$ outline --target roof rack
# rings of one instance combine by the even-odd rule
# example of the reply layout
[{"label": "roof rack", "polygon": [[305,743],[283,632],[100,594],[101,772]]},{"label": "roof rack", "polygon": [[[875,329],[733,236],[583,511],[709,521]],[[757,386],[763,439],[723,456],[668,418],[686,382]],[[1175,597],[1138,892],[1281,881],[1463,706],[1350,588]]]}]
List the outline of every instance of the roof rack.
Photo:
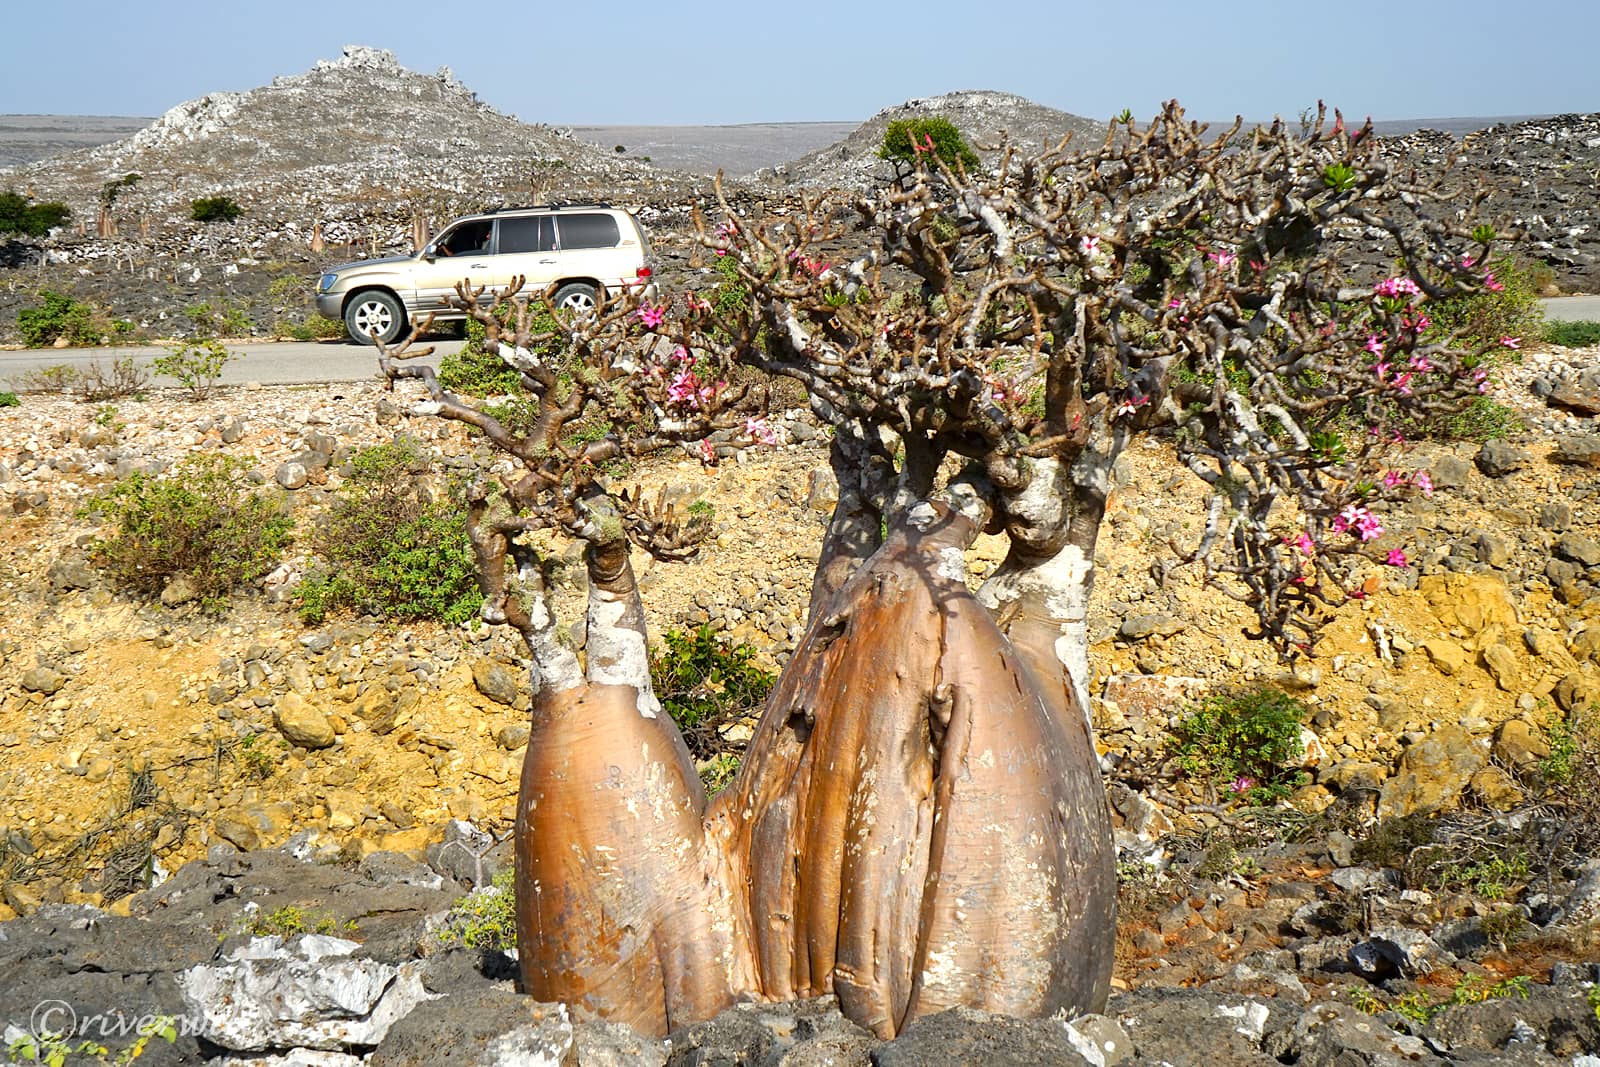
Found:
[{"label": "roof rack", "polygon": [[612,205],[602,202],[564,202],[544,204],[515,206],[508,205],[486,210],[482,214],[489,215],[508,212],[540,210],[557,210],[583,208],[590,209],[610,209]]}]

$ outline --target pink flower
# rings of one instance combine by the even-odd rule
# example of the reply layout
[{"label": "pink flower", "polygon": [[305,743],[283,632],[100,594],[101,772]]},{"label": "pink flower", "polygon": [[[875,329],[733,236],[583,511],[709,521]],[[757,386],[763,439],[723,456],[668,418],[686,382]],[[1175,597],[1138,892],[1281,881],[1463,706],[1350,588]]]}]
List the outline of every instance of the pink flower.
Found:
[{"label": "pink flower", "polygon": [[1118,418],[1131,415],[1148,402],[1150,398],[1146,396],[1130,395],[1118,404],[1113,417]]},{"label": "pink flower", "polygon": [[1398,297],[1408,295],[1414,295],[1420,293],[1420,289],[1414,281],[1407,277],[1393,277],[1376,284],[1375,291],[1385,297]]},{"label": "pink flower", "polygon": [[704,439],[699,442],[699,451],[703,462],[710,464],[715,464],[717,457],[716,452],[714,447],[709,440]]},{"label": "pink flower", "polygon": [[1396,567],[1403,567],[1407,565],[1407,558],[1404,552],[1399,549],[1393,549],[1388,552],[1385,562],[1388,565]]},{"label": "pink flower", "polygon": [[1431,497],[1433,493],[1433,486],[1429,474],[1425,471],[1418,471],[1414,477],[1413,481],[1416,486],[1423,492],[1425,497]]},{"label": "pink flower", "polygon": [[1365,350],[1376,355],[1382,356],[1384,352],[1384,343],[1380,335],[1373,334],[1368,337],[1364,347]]},{"label": "pink flower", "polygon": [[661,325],[665,319],[665,307],[643,305],[636,310],[635,314],[647,328],[653,329]]},{"label": "pink flower", "polygon": [[669,358],[674,362],[682,363],[690,361],[690,357],[686,349],[682,345],[678,345],[673,348]]},{"label": "pink flower", "polygon": [[745,425],[745,434],[754,440],[769,446],[777,444],[777,434],[765,417],[753,417],[747,419]]},{"label": "pink flower", "polygon": [[1499,343],[1502,347],[1515,350],[1520,348],[1520,338],[1506,335],[1502,335],[1499,340]]},{"label": "pink flower", "polygon": [[1301,531],[1296,537],[1288,541],[1304,555],[1309,556],[1313,554],[1315,543],[1306,531]]},{"label": "pink flower", "polygon": [[1390,368],[1390,363],[1381,361],[1374,366],[1375,376],[1380,383],[1386,382],[1386,376]]},{"label": "pink flower", "polygon": [[1484,282],[1485,286],[1488,290],[1496,292],[1504,291],[1504,285],[1496,280],[1493,272],[1490,271],[1485,273]]},{"label": "pink flower", "polygon": [[1413,392],[1409,384],[1413,376],[1409,371],[1398,376],[1393,383],[1394,388],[1403,396],[1412,396]]},{"label": "pink flower", "polygon": [[669,400],[675,403],[692,407],[700,407],[699,394],[701,386],[697,377],[690,368],[685,367],[678,370],[669,384],[667,392]]},{"label": "pink flower", "polygon": [[1183,307],[1183,303],[1178,297],[1172,297],[1169,301],[1167,305],[1170,309],[1180,309]]},{"label": "pink flower", "polygon": [[1384,473],[1382,480],[1385,487],[1391,489],[1403,484],[1408,480],[1405,474],[1396,470],[1389,470]]},{"label": "pink flower", "polygon": [[1247,792],[1257,784],[1255,780],[1247,776],[1240,776],[1232,781],[1229,786],[1230,791],[1236,794],[1242,794]]},{"label": "pink flower", "polygon": [[685,299],[687,308],[691,312],[708,312],[712,310],[712,305],[710,301],[691,293]]},{"label": "pink flower", "polygon": [[1259,273],[1264,272],[1266,268],[1266,264],[1260,261],[1254,260],[1249,260],[1249,266],[1254,272]]},{"label": "pink flower", "polygon": [[1225,269],[1235,262],[1237,257],[1234,253],[1225,249],[1222,249],[1208,253],[1208,258],[1215,262],[1221,268]]},{"label": "pink flower", "polygon": [[1418,373],[1425,373],[1433,369],[1431,362],[1424,356],[1419,355],[1414,355],[1409,362],[1409,366]]},{"label": "pink flower", "polygon": [[1092,257],[1098,254],[1100,237],[1092,235],[1085,235],[1080,238],[1079,246],[1082,254],[1088,257]]},{"label": "pink flower", "polygon": [[1464,255],[1461,259],[1461,265],[1466,268],[1472,267],[1476,261],[1475,257],[1468,255]]},{"label": "pink flower", "polygon": [[1363,542],[1375,539],[1383,534],[1384,529],[1379,520],[1368,511],[1356,525],[1358,536]]}]

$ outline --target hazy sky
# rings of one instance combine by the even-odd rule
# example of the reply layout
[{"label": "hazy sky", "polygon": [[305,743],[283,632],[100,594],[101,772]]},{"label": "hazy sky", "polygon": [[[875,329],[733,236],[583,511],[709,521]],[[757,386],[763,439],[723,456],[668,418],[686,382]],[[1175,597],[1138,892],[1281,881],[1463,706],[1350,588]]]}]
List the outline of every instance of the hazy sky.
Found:
[{"label": "hazy sky", "polygon": [[0,47],[0,112],[154,116],[183,101],[220,89],[244,90],[302,70],[354,43],[391,49],[403,65],[428,73],[445,64],[485,101],[522,119],[562,124],[694,124],[859,119],[905,99],[967,88],[1007,90],[1053,107],[1102,120],[1126,107],[1146,118],[1173,96],[1200,118],[1294,116],[1321,97],[1352,115],[1394,119],[1600,111],[1600,0],[1347,0],[1336,5],[1268,0],[989,0],[725,2],[413,2],[409,0],[208,0],[6,0],[8,38]]}]

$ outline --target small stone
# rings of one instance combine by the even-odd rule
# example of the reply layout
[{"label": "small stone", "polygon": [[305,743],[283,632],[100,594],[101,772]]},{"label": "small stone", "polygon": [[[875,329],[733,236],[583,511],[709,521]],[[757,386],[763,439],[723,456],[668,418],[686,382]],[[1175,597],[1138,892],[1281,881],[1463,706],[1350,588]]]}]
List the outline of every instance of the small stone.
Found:
[{"label": "small stone", "polygon": [[290,692],[285,695],[274,708],[274,722],[282,734],[295,745],[312,750],[326,748],[333,745],[336,735],[333,725],[326,714],[309,704],[298,693]]},{"label": "small stone", "polygon": [[213,829],[218,836],[234,845],[242,851],[252,851],[260,845],[259,833],[247,821],[231,816],[220,816],[213,822]]},{"label": "small stone", "polygon": [[530,734],[530,726],[525,723],[516,723],[503,726],[496,732],[496,739],[499,746],[508,751],[514,750],[526,745]]},{"label": "small stone", "polygon": [[306,486],[309,476],[306,467],[301,463],[290,461],[279,465],[274,474],[275,481],[282,487],[289,490],[296,490]]},{"label": "small stone", "polygon": [[1434,638],[1424,641],[1422,647],[1435,668],[1447,676],[1453,676],[1466,665],[1466,654],[1458,643],[1445,639]]},{"label": "small stone", "polygon": [[1525,466],[1529,460],[1528,455],[1501,439],[1496,438],[1485,442],[1476,458],[1476,462],[1479,468],[1485,475],[1496,478],[1503,477]]},{"label": "small stone", "polygon": [[1119,634],[1127,640],[1140,640],[1153,636],[1169,636],[1182,632],[1185,627],[1184,623],[1172,616],[1163,614],[1148,614],[1130,618],[1124,621],[1119,628]]},{"label": "small stone", "polygon": [[1465,487],[1469,483],[1472,473],[1472,465],[1456,456],[1446,455],[1435,460],[1431,467],[1431,479],[1435,487],[1442,489],[1457,489]]},{"label": "small stone", "polygon": [[1501,689],[1507,692],[1516,692],[1520,678],[1520,669],[1515,652],[1503,643],[1496,642],[1483,649],[1481,654],[1486,668]]},{"label": "small stone", "polygon": [[176,607],[196,600],[200,594],[192,580],[187,575],[178,575],[168,582],[160,594],[160,602],[167,607]]},{"label": "small stone", "polygon": [[22,687],[25,691],[40,693],[46,696],[54,695],[66,684],[67,676],[51,667],[40,665],[25,671],[20,679]]},{"label": "small stone", "polygon": [[1575,533],[1567,533],[1560,538],[1553,547],[1554,555],[1586,567],[1600,566],[1600,543],[1591,538]]},{"label": "small stone", "polygon": [[1551,462],[1595,468],[1600,468],[1600,435],[1591,434],[1558,438],[1549,457]]},{"label": "small stone", "polygon": [[1502,762],[1515,767],[1526,768],[1535,766],[1550,755],[1549,746],[1534,727],[1522,719],[1508,719],[1501,727],[1493,748],[1493,755]]},{"label": "small stone", "polygon": [[488,660],[481,660],[473,666],[472,672],[474,683],[479,692],[494,702],[508,706],[515,706],[519,695],[518,688],[514,677],[501,664]]}]

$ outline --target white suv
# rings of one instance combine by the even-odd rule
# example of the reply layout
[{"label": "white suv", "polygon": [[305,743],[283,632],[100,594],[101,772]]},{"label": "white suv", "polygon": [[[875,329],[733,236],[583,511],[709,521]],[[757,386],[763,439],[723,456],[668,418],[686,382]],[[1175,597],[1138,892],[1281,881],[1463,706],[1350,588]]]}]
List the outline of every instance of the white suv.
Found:
[{"label": "white suv", "polygon": [[583,312],[594,308],[603,294],[624,290],[653,289],[651,251],[643,229],[629,212],[602,204],[573,204],[500,209],[455,220],[424,248],[412,255],[360,261],[330,268],[319,280],[315,301],[319,314],[344,321],[349,335],[358,342],[393,341],[409,322],[433,312],[437,321],[462,320],[466,314],[444,303],[463,279],[488,291],[506,288],[518,275],[525,278],[524,292],[539,293],[554,285],[556,306]]}]

